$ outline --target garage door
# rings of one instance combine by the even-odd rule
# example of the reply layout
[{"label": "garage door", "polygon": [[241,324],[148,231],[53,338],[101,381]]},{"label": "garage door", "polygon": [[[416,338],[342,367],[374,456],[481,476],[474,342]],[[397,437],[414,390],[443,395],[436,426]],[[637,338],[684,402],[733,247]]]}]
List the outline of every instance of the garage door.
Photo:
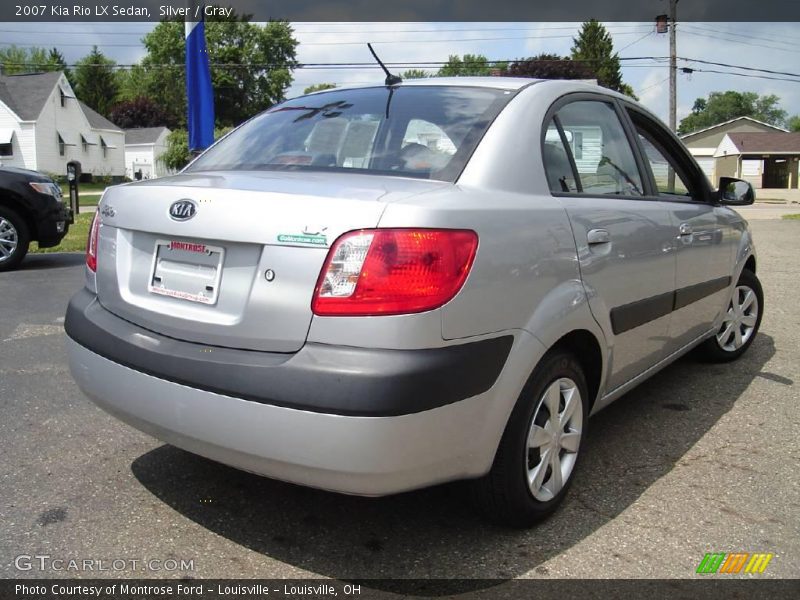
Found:
[{"label": "garage door", "polygon": [[762,183],[762,160],[744,159],[742,162],[742,179],[749,181],[754,187],[760,188]]}]

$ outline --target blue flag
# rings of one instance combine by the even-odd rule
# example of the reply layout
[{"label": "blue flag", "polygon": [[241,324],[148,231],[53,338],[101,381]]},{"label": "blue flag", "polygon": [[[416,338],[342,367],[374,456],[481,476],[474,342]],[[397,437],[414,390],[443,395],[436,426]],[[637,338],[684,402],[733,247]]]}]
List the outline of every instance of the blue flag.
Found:
[{"label": "blue flag", "polygon": [[208,55],[205,39],[205,29],[203,17],[203,7],[201,3],[198,11],[195,6],[189,11],[195,18],[200,17],[200,21],[192,22],[187,19],[185,23],[186,41],[186,86],[188,105],[187,123],[188,129],[188,143],[190,151],[200,151],[210,146],[214,140],[214,103]]}]

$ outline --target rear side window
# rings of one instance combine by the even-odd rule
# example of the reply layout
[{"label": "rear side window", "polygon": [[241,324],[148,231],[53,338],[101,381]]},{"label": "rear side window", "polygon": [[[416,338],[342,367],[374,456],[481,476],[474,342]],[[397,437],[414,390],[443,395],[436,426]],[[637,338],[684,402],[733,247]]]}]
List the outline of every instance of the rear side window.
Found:
[{"label": "rear side window", "polygon": [[[563,173],[551,173],[557,164],[562,172],[565,168],[563,157],[557,157],[548,146],[552,144],[573,157],[576,173],[567,180],[577,177],[574,186],[585,195],[603,195],[644,196],[644,190],[641,175],[624,129],[613,105],[599,101],[577,101],[566,105],[556,113],[563,135],[561,143],[549,142],[555,138],[551,131],[559,132],[552,122],[547,129],[543,148],[545,167],[552,191],[576,191],[572,189],[564,190],[563,184],[559,183],[560,190],[554,189],[552,182],[553,178],[563,181]],[[567,141],[568,147],[564,148],[563,139]]]},{"label": "rear side window", "polygon": [[187,171],[230,170],[274,170],[353,171],[455,181],[489,125],[513,95],[509,91],[481,88],[432,86],[401,86],[332,91],[294,99],[276,106],[246,123],[204,154],[189,167]]},{"label": "rear side window", "polygon": [[[567,149],[555,122],[551,121],[546,131],[545,140],[543,147],[543,160],[550,190],[554,192],[574,192],[578,191],[574,174]],[[570,138],[566,137],[568,142]]]}]

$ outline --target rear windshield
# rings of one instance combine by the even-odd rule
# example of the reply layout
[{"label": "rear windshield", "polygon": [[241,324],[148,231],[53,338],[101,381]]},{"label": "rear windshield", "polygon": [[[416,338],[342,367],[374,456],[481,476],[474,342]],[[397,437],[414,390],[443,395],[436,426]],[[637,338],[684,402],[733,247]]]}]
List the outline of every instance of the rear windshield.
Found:
[{"label": "rear windshield", "polygon": [[187,172],[217,170],[295,170],[376,173],[450,181],[455,181],[489,125],[513,94],[509,91],[471,87],[401,86],[332,91],[290,100],[268,110],[240,127],[190,165]]}]

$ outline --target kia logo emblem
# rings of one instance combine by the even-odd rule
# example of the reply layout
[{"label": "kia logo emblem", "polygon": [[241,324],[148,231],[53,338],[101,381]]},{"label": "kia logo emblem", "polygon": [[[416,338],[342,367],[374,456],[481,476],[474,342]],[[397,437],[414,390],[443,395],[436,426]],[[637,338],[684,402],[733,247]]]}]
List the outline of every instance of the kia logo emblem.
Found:
[{"label": "kia logo emblem", "polygon": [[170,207],[169,214],[172,219],[178,221],[185,221],[194,217],[197,211],[197,206],[195,202],[191,200],[185,199],[174,202]]}]

